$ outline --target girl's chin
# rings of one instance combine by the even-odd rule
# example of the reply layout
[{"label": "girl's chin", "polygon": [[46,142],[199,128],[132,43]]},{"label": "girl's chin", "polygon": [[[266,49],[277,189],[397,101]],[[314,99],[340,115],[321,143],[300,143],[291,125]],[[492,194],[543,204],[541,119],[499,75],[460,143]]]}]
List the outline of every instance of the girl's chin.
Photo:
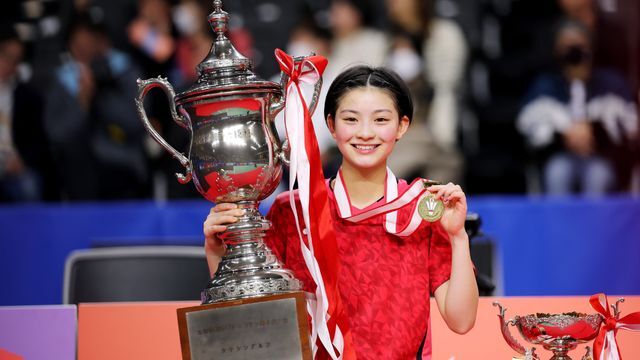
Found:
[{"label": "girl's chin", "polygon": [[386,167],[386,159],[382,159],[376,158],[378,159],[344,159],[354,168],[366,170],[376,169],[380,167]]}]

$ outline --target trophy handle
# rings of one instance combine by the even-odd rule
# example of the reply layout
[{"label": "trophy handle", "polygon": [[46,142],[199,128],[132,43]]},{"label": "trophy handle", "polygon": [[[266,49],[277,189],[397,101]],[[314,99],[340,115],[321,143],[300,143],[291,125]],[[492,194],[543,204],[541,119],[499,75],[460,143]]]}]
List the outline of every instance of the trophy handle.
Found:
[{"label": "trophy handle", "polygon": [[625,300],[624,298],[620,298],[614,303],[616,304],[611,305],[612,309],[614,312],[614,317],[619,320],[620,312],[619,306],[622,302],[623,304]]},{"label": "trophy handle", "polygon": [[[321,90],[323,83],[323,79],[321,75],[318,80],[314,86],[314,92],[310,103],[308,109],[310,115],[313,115],[317,107],[318,102],[320,95]],[[286,91],[286,87],[289,77],[285,72],[281,72],[280,84],[283,95]],[[308,56],[299,56],[294,58],[294,63],[298,63],[302,61],[308,57]],[[316,54],[312,52],[309,56],[313,56]],[[280,110],[284,105],[284,103],[280,105]]]},{"label": "trophy handle", "polygon": [[289,143],[288,139],[285,138],[282,143],[282,147],[276,151],[276,157],[286,165],[286,166],[290,166],[290,161],[289,156],[290,150]]},{"label": "trophy handle", "polygon": [[175,100],[175,93],[173,88],[166,78],[158,77],[145,80],[137,79],[138,91],[138,95],[135,101],[138,114],[142,121],[145,128],[155,141],[171,154],[175,158],[186,168],[186,174],[176,173],[177,180],[182,184],[186,184],[192,179],[192,168],[191,161],[185,156],[172,147],[154,128],[148,120],[144,107],[144,99],[148,92],[155,88],[161,88],[167,96],[169,102],[171,115],[174,121],[180,126],[186,129],[190,130],[190,124],[186,119],[177,114]]},{"label": "trophy handle", "polygon": [[519,343],[511,334],[509,329],[509,325],[516,325],[514,320],[505,321],[505,317],[506,309],[497,301],[493,302],[493,306],[497,306],[499,309],[499,315],[498,315],[501,327],[501,331],[504,338],[507,343],[510,347],[521,355],[525,355],[525,359],[530,360],[538,360],[539,358],[535,352],[535,347],[533,347],[529,350]]}]

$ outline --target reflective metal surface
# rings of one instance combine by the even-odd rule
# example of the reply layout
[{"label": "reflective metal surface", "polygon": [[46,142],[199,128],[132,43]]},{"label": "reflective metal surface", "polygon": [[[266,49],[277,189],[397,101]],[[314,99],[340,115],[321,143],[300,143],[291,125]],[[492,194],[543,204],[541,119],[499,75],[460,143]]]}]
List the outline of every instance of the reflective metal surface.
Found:
[{"label": "reflective metal surface", "polygon": [[[208,18],[216,36],[209,54],[197,67],[199,78],[188,90],[176,95],[170,83],[162,77],[138,81],[138,95],[136,102],[139,115],[150,135],[186,168],[185,174],[176,174],[180,183],[187,183],[192,179],[201,195],[212,202],[232,202],[247,210],[246,214],[220,235],[227,246],[227,251],[214,278],[202,294],[203,304],[234,299],[281,293],[301,289],[301,283],[293,277],[290,271],[285,270],[261,240],[271,224],[258,213],[258,202],[270,195],[276,188],[282,176],[282,165],[286,160],[286,155],[275,129],[274,118],[284,107],[283,86],[286,82],[286,75],[282,76],[280,84],[260,79],[252,71],[252,62],[237,51],[225,35],[229,15],[222,10],[222,1],[215,0],[214,11]],[[189,131],[192,140],[186,156],[165,141],[149,122],[144,107],[144,97],[154,88],[161,88],[169,99],[171,116],[178,125]],[[315,109],[321,85],[320,81],[316,84],[310,109]]]},{"label": "reflective metal surface", "polygon": [[[530,343],[539,345],[554,353],[550,360],[572,360],[568,355],[569,351],[575,349],[577,345],[593,340],[597,335],[603,320],[599,314],[568,313],[558,314],[532,314],[524,316],[517,316],[513,319],[505,321],[505,310],[498,302],[494,302],[494,306],[498,306],[500,310],[499,315],[501,330],[504,338],[509,346],[528,360],[540,359],[535,352],[535,347],[527,349],[518,342],[511,334],[509,330],[509,325],[517,327],[523,338]],[[587,352],[581,360],[591,360],[591,351],[587,346]]]}]

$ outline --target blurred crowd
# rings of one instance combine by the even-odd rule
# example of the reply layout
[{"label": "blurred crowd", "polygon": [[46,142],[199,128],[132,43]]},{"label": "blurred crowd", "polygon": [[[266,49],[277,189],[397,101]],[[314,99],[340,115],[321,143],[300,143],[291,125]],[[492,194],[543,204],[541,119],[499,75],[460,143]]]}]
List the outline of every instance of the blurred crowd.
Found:
[{"label": "blurred crowd", "polygon": [[[279,47],[294,55],[322,54],[330,60],[324,76],[325,88],[344,67],[360,63],[393,68],[410,86],[416,106],[412,129],[399,143],[389,162],[397,175],[409,179],[420,177],[461,183],[470,194],[577,194],[594,195],[640,192],[640,147],[637,104],[640,99],[640,3],[632,0],[229,0],[222,5],[231,18],[229,37],[240,52],[254,61],[254,71],[264,79],[278,79],[279,73],[272,51]],[[3,2],[0,11],[0,202],[186,198],[199,196],[192,185],[180,185],[173,176],[181,166],[149,138],[135,110],[136,78],[167,77],[179,93],[196,80],[195,67],[209,52],[213,36],[205,17],[214,9],[210,0],[32,0]],[[190,135],[171,120],[165,95],[153,92],[146,99],[147,112],[153,125],[173,147],[187,152]],[[336,170],[341,160],[323,121],[321,104],[313,117],[327,175]]]}]

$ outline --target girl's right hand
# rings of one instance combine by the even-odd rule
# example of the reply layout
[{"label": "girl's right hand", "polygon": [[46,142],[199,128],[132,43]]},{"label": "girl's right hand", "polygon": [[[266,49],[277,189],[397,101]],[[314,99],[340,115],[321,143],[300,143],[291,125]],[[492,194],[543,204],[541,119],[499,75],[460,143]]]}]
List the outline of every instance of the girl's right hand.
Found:
[{"label": "girl's right hand", "polygon": [[244,214],[246,210],[239,209],[237,205],[233,203],[219,203],[212,208],[203,225],[203,231],[205,238],[205,249],[207,254],[214,254],[220,256],[224,255],[224,243],[217,235],[221,232],[225,231],[227,227],[226,225],[234,223],[238,221],[238,217]]}]

